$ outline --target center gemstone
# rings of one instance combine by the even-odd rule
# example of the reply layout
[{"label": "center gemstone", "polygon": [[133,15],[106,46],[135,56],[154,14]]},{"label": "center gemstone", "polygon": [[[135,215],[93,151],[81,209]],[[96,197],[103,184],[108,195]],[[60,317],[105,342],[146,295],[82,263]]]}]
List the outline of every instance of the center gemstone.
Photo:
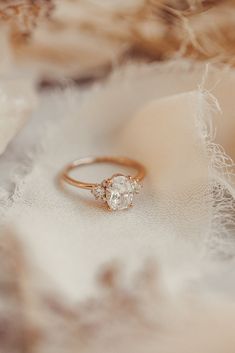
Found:
[{"label": "center gemstone", "polygon": [[132,204],[133,198],[133,188],[131,180],[127,177],[123,175],[118,175],[112,177],[109,184],[106,189],[106,199],[107,203],[112,210],[121,210],[129,208]]}]

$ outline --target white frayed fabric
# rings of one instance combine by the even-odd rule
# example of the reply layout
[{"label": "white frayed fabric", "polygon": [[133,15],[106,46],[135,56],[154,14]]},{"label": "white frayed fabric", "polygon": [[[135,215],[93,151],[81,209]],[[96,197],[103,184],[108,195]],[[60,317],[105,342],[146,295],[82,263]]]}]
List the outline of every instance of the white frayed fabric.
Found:
[{"label": "white frayed fabric", "polygon": [[[20,196],[13,204],[8,214],[9,220],[20,231],[23,240],[38,264],[67,294],[75,298],[89,295],[93,277],[100,265],[114,258],[130,263],[130,267],[136,268],[142,259],[150,256],[158,259],[169,271],[170,279],[173,275],[182,278],[192,272],[200,276],[200,265],[207,241],[211,244],[216,240],[232,242],[231,233],[233,203],[232,184],[225,178],[226,168],[221,162],[218,170],[218,158],[224,162],[224,154],[218,151],[218,147],[213,148],[210,134],[205,127],[211,119],[210,115],[214,105],[207,102],[210,96],[199,90],[190,101],[190,93],[177,96],[175,104],[172,95],[194,87],[200,83],[203,69],[195,70],[185,82],[179,83],[177,78],[182,76],[182,69],[172,68],[171,80],[166,72],[169,66],[162,67],[144,68],[131,67],[114,75],[110,81],[103,85],[94,87],[92,91],[82,94],[71,89],[64,92],[55,92],[51,95],[45,94],[41,100],[41,111],[38,115],[36,124],[40,125],[40,119],[48,121],[41,134],[41,153],[34,158],[32,172],[26,176],[24,185],[19,192]],[[154,127],[157,144],[156,156],[164,152],[164,147],[170,153],[164,161],[170,173],[165,176],[159,159],[151,160],[152,165],[148,165],[147,155],[141,159],[150,169],[151,178],[155,178],[155,185],[159,185],[162,172],[162,182],[167,184],[161,189],[155,191],[147,179],[144,193],[137,201],[136,205],[130,212],[122,213],[108,214],[92,200],[91,196],[72,188],[60,189],[55,181],[63,165],[76,158],[88,155],[105,154],[131,154],[131,148],[123,149],[122,135],[132,117],[146,104],[153,99],[159,104],[157,99],[167,95],[165,107],[172,103],[172,108],[179,109],[179,114],[161,115],[162,122],[157,120]],[[99,171],[91,168],[83,176],[95,180],[100,177]],[[176,144],[185,137],[186,141],[181,151]],[[129,141],[138,141],[133,127]],[[171,131],[171,136],[176,136],[175,143],[167,140],[167,135]],[[138,154],[146,150],[142,142]],[[171,273],[171,267],[174,262],[179,262],[178,268],[173,267]],[[226,224],[222,215],[226,209]],[[178,281],[179,288],[185,282]],[[147,142],[148,138],[145,132],[143,136]],[[172,123],[174,118],[174,130],[172,133]],[[94,224],[100,232],[94,231]],[[220,227],[224,234],[221,239]],[[194,247],[198,248],[193,257]],[[191,169],[196,165],[197,170]],[[162,148],[160,143],[162,137]]]},{"label": "white frayed fabric", "polygon": [[0,155],[4,152],[8,144],[17,133],[22,127],[30,116],[35,108],[36,102],[36,96],[31,82],[26,80],[26,78],[13,78],[15,79],[0,78]]},{"label": "white frayed fabric", "polygon": [[[228,97],[235,82],[235,77],[233,72],[216,86],[212,94],[208,91],[221,76],[221,72],[212,68],[203,87],[199,87],[205,68],[200,65],[193,67],[188,63],[176,63],[169,65],[137,66],[131,65],[115,73],[107,82],[94,86],[91,90],[80,92],[73,88],[41,95],[40,107],[31,122],[18,137],[4,156],[6,161],[20,145],[25,147],[19,158],[27,168],[17,184],[17,193],[9,187],[5,189],[4,224],[14,224],[19,239],[32,263],[44,274],[44,286],[48,286],[52,292],[57,291],[70,303],[96,296],[97,287],[94,283],[94,277],[103,265],[115,260],[124,266],[126,277],[120,279],[119,285],[99,302],[100,310],[80,306],[85,327],[98,324],[99,329],[86,348],[88,352],[98,352],[108,346],[110,352],[125,352],[129,346],[138,352],[135,342],[123,340],[123,346],[112,344],[119,337],[124,337],[134,330],[136,338],[141,333],[141,341],[138,345],[139,351],[172,352],[199,352],[204,345],[204,329],[200,332],[199,327],[206,312],[209,326],[222,312],[224,325],[235,321],[233,305],[228,298],[234,295],[235,287],[231,284],[234,280],[234,196],[233,163],[217,142],[225,142],[225,134],[231,127],[232,114],[226,109]],[[68,186],[63,188],[58,183],[58,174],[65,164],[76,158],[99,154],[122,154],[135,157],[147,165],[149,172],[142,194],[136,201],[134,208],[126,212],[108,213],[87,193]],[[142,288],[143,301],[131,295],[138,292],[130,281],[131,274],[138,271],[149,257],[159,265],[159,281],[154,284],[160,288],[156,292],[146,284]],[[110,168],[103,170],[89,168],[78,174],[84,178],[94,181],[113,172]],[[214,344],[211,337],[206,353],[215,352],[215,347],[223,347],[226,353],[235,345],[227,331],[231,346],[225,347],[225,338]],[[128,292],[135,303],[134,319],[140,310],[143,314],[139,327],[133,325],[131,309],[128,305]],[[53,353],[60,345],[50,324],[47,328],[54,346],[44,342]],[[192,329],[187,330],[190,340],[184,342],[186,322],[197,328],[198,337]],[[224,123],[215,141],[215,119],[222,119]],[[119,319],[108,333],[107,324],[115,315]],[[71,333],[65,330],[64,343],[71,340]],[[150,349],[146,350],[143,336],[146,332]],[[42,323],[47,314],[39,309]],[[218,99],[222,112],[218,118]],[[123,302],[130,308],[122,311]],[[222,326],[214,324],[217,333]],[[198,310],[190,303],[197,302]],[[30,149],[30,158],[25,158]],[[228,92],[224,100],[225,87]],[[36,144],[31,140],[37,137]],[[129,326],[123,325],[126,319]]]}]

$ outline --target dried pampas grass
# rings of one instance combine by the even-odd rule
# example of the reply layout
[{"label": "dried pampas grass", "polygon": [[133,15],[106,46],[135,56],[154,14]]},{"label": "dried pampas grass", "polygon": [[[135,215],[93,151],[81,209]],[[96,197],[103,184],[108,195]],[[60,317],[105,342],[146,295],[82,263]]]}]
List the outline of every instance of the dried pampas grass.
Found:
[{"label": "dried pampas grass", "polygon": [[0,0],[0,21],[3,22],[8,23],[12,29],[15,29],[16,33],[23,35],[28,34],[32,31],[36,24],[38,20],[44,17],[49,15],[50,11],[52,8],[52,4],[51,0],[40,0],[36,1],[30,0]]},{"label": "dried pampas grass", "polygon": [[147,60],[165,60],[178,56],[196,59],[233,64],[234,49],[235,5],[233,0],[219,1],[186,0],[182,1],[176,0],[134,0],[113,2],[105,1],[64,0],[18,1],[0,2],[0,21],[10,26],[11,30],[10,40],[14,57],[23,64],[33,64],[41,77],[56,79],[64,77],[80,80],[103,75],[110,71],[112,66],[130,57],[139,58]]}]

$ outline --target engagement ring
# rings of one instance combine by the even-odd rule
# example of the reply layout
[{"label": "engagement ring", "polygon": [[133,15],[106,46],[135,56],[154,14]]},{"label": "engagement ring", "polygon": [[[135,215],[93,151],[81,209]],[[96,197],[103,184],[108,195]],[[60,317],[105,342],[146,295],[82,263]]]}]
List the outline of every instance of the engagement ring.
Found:
[{"label": "engagement ring", "polygon": [[[83,189],[90,190],[96,199],[107,203],[109,210],[122,210],[130,208],[133,204],[134,195],[139,193],[142,187],[142,181],[145,177],[146,171],[144,166],[138,162],[125,157],[89,157],[76,160],[67,166],[62,173],[62,179],[73,186]],[[115,174],[111,177],[104,180],[100,183],[87,183],[73,178],[70,174],[71,171],[85,165],[96,164],[99,163],[108,163],[131,168],[136,170],[136,174],[132,176],[121,174]]]}]

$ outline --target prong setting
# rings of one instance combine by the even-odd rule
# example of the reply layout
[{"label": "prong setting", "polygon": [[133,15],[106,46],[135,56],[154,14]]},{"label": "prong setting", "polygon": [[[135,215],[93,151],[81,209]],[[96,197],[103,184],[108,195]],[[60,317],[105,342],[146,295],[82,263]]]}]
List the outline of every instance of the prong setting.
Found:
[{"label": "prong setting", "polygon": [[106,202],[109,209],[114,211],[118,210],[122,210],[130,208],[133,206],[133,202],[134,194],[139,194],[141,187],[142,189],[142,184],[136,179],[129,176],[126,176],[122,174],[115,174],[110,178],[104,180],[101,184],[97,184],[91,191],[95,198],[102,201]]}]

